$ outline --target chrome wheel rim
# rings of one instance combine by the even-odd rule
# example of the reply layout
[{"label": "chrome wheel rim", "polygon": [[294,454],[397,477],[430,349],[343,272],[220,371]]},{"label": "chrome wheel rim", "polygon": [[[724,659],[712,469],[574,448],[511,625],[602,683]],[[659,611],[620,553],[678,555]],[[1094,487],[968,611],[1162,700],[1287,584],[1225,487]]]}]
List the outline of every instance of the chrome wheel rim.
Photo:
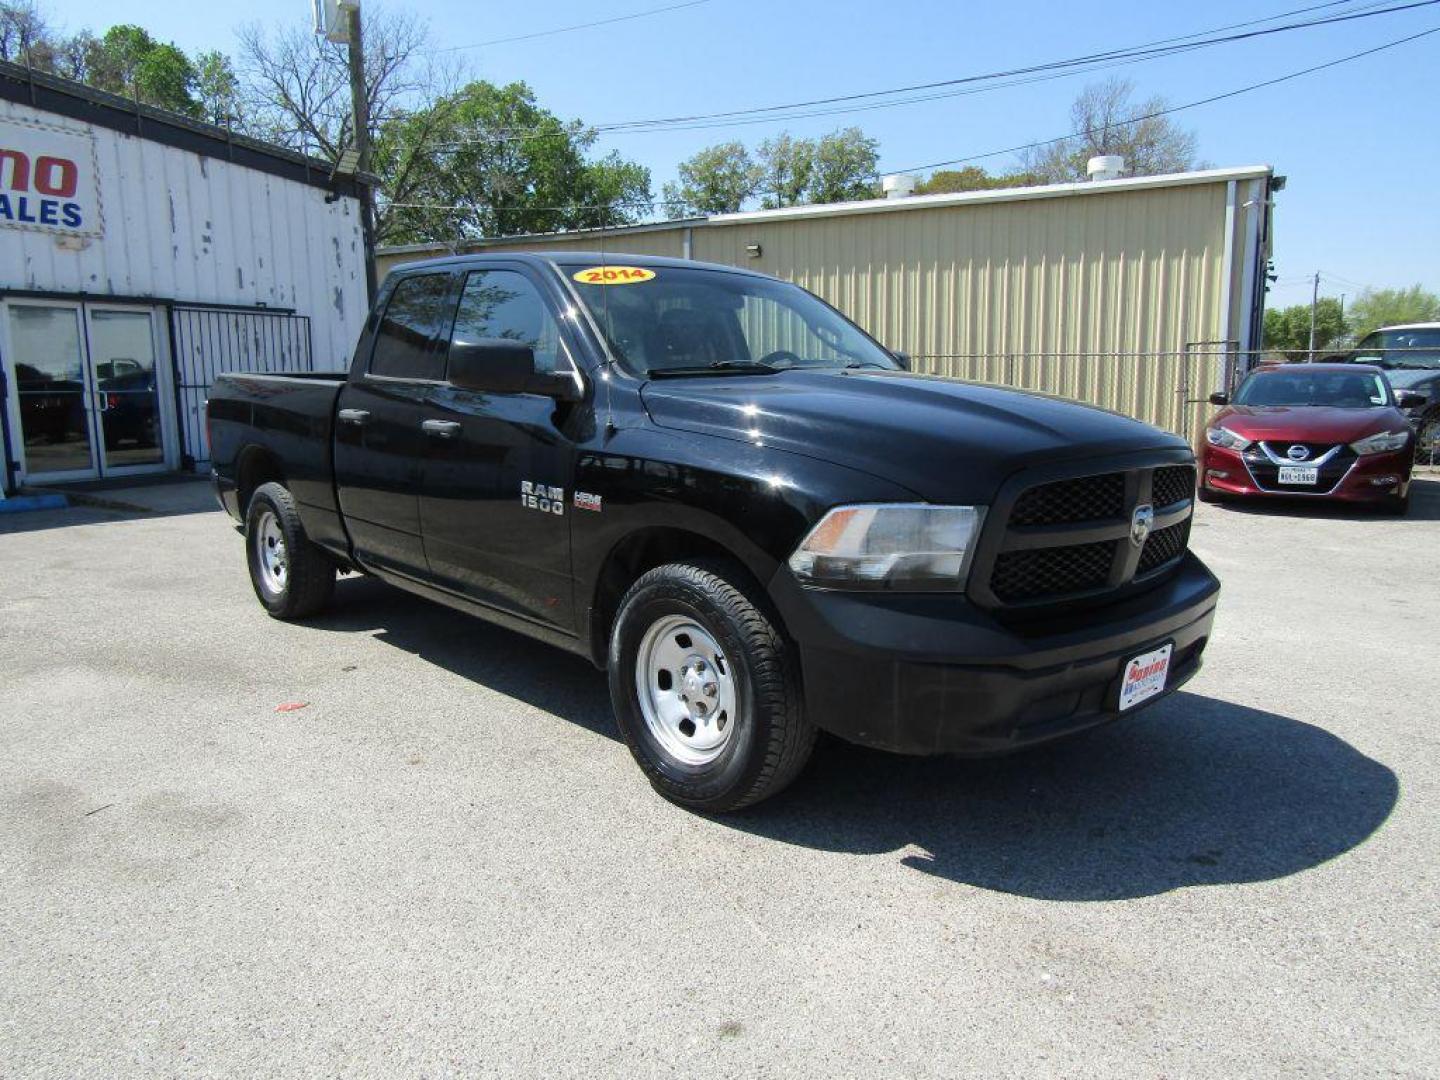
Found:
[{"label": "chrome wheel rim", "polygon": [[667,755],[687,766],[703,766],[716,760],[726,749],[737,722],[737,693],[733,669],[714,637],[694,620],[686,616],[670,615],[659,618],[645,633],[637,653],[635,674],[638,699],[648,730]]},{"label": "chrome wheel rim", "polygon": [[271,510],[264,510],[256,523],[256,548],[258,568],[263,582],[269,591],[276,594],[284,592],[288,574],[288,555],[284,535],[277,517]]}]

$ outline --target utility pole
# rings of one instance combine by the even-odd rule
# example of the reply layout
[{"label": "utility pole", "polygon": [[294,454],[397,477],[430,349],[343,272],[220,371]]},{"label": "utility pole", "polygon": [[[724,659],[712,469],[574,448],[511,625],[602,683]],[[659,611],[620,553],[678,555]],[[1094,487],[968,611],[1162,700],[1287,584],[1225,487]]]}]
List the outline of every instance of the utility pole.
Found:
[{"label": "utility pole", "polygon": [[375,228],[373,190],[368,178],[371,173],[371,153],[369,133],[369,104],[365,76],[361,16],[357,1],[342,7],[347,20],[348,64],[352,106],[352,119],[355,149],[357,153],[357,180],[361,209],[367,292],[368,300],[373,305],[377,289],[375,258]]},{"label": "utility pole", "polygon": [[1321,276],[1319,270],[1314,274],[1310,315],[1309,338],[1308,349],[1309,355],[1307,359],[1313,363],[1316,346],[1316,318],[1318,302],[1318,290]]}]

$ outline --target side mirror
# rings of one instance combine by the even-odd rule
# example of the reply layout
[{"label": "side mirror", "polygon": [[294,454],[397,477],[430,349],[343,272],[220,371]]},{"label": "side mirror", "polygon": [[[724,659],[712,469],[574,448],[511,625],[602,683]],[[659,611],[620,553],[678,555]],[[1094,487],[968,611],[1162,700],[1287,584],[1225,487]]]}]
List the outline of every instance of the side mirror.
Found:
[{"label": "side mirror", "polygon": [[1209,395],[1208,400],[1212,405],[1221,406],[1229,405],[1230,399],[1229,395],[1223,392],[1214,392]]},{"label": "side mirror", "polygon": [[572,375],[537,371],[533,348],[515,341],[501,338],[472,341],[452,341],[448,352],[447,381],[455,387],[467,390],[506,394],[533,393],[568,401],[579,399],[578,385]]},{"label": "side mirror", "polygon": [[1415,409],[1424,406],[1429,400],[1428,395],[1410,391],[1397,391],[1396,396],[1397,405],[1401,410]]},{"label": "side mirror", "polygon": [[891,355],[903,370],[912,370],[912,359],[909,353],[901,351],[892,351]]}]

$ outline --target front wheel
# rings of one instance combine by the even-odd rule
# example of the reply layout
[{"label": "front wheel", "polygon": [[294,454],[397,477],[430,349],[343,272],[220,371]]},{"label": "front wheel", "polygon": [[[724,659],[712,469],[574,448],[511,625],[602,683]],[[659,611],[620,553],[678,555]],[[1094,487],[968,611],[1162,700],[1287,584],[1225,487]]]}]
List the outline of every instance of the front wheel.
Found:
[{"label": "front wheel", "polygon": [[317,613],[329,603],[334,590],[336,567],[323,551],[308,539],[291,493],[282,484],[271,482],[260,486],[251,497],[246,514],[247,559],[252,585],[258,599],[271,615],[280,619],[297,619]]},{"label": "front wheel", "polygon": [[800,773],[813,748],[817,730],[804,717],[797,666],[792,649],[771,618],[743,587],[744,574],[730,563],[698,561],[661,566],[640,577],[622,599],[611,637],[608,668],[611,697],[622,734],[638,764],[661,795],[681,805],[709,812],[737,810],[778,793]]}]

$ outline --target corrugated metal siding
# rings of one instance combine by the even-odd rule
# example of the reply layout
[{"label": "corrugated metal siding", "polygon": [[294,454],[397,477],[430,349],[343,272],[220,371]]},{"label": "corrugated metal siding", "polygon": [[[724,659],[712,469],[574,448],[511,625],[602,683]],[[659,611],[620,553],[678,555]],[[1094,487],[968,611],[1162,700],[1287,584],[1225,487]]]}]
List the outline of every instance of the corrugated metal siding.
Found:
[{"label": "corrugated metal siding", "polygon": [[[253,306],[290,307],[311,319],[317,368],[345,368],[368,307],[358,201],[347,197],[326,204],[324,190],[99,127],[93,129],[105,233],[80,252],[59,248],[53,235],[37,231],[0,230],[0,293],[9,288]],[[0,116],[83,128],[82,124],[10,102],[0,102]]]},{"label": "corrugated metal siding", "polygon": [[[1220,289],[1225,239],[1225,183],[1060,198],[976,204],[878,214],[715,224],[695,231],[694,257],[759,270],[796,282],[827,299],[890,347],[913,354],[916,370],[1040,389],[1116,409],[1180,431],[1187,426],[1186,387],[1201,384],[1200,369],[1211,361],[1185,357],[1186,344],[1221,337]],[[748,257],[746,247],[759,244],[761,257]]]}]

